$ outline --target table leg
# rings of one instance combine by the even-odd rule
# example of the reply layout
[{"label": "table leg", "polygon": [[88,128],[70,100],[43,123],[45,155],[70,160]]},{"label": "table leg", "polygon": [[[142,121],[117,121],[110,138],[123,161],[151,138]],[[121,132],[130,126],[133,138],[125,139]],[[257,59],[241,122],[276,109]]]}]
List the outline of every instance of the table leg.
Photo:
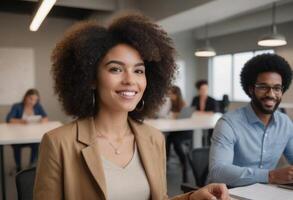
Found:
[{"label": "table leg", "polygon": [[193,148],[199,148],[203,147],[202,140],[202,130],[195,129],[193,133]]},{"label": "table leg", "polygon": [[1,173],[1,184],[2,196],[2,200],[6,200],[6,194],[5,181],[5,177],[4,162],[4,145],[0,145],[0,157]]}]

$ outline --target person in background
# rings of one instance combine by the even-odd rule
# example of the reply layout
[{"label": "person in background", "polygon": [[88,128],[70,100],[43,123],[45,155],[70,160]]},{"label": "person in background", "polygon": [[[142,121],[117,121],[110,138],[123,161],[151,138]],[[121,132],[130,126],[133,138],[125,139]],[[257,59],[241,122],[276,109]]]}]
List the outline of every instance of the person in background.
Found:
[{"label": "person in background", "polygon": [[208,84],[207,80],[200,80],[196,82],[195,86],[198,92],[198,96],[195,96],[192,101],[191,106],[193,106],[197,111],[202,112],[217,112],[218,110],[218,108],[216,100],[208,95]]},{"label": "person in background", "polygon": [[[18,124],[27,124],[33,122],[47,122],[48,120],[47,115],[40,103],[40,99],[39,92],[35,89],[31,89],[27,90],[23,98],[22,102],[14,104],[6,117],[6,121],[7,123]],[[14,153],[14,157],[16,165],[16,170],[19,171],[22,169],[21,166],[21,149],[24,147],[30,147],[31,149],[30,166],[32,166],[35,162],[37,158],[38,148],[38,144],[36,143],[32,143],[28,144],[18,144],[12,145],[12,146]]]},{"label": "person in background", "polygon": [[[193,131],[178,131],[174,132],[170,132],[166,137],[166,144],[167,160],[169,160],[170,154],[170,148],[172,143],[174,148],[174,149],[179,158],[182,168],[182,181],[184,182],[188,182],[187,165],[188,165],[187,160],[186,154],[183,146],[184,142],[189,141],[191,144],[192,142]],[[187,106],[186,105],[185,101],[183,99],[181,91],[179,87],[174,85],[170,88],[169,92],[169,96],[171,101],[171,118],[176,119],[180,113],[183,107]]]},{"label": "person in background", "polygon": [[[283,95],[288,89],[292,81],[292,69],[286,60],[280,56],[275,54],[264,54],[253,57],[245,64],[240,75],[242,88],[251,100],[249,104],[226,114],[218,121],[213,133],[212,142],[210,153],[209,172],[208,182],[223,182],[232,187],[247,185],[257,183],[265,183],[276,184],[293,183],[293,124],[291,118],[277,110]],[[286,157],[290,165],[286,167],[275,169],[282,154]]]},{"label": "person in background", "polygon": [[[83,199],[134,200],[160,200],[167,199],[165,147],[164,137],[159,131],[143,122],[144,117],[153,115],[162,103],[176,69],[174,58],[174,50],[171,40],[161,28],[144,16],[136,14],[129,14],[115,19],[107,28],[93,21],[89,22],[81,22],[70,29],[56,46],[52,55],[53,67],[52,71],[55,84],[55,91],[59,97],[65,111],[76,119],[70,123],[45,134],[40,145],[40,155],[37,167],[34,191],[34,200],[54,199],[77,200]],[[227,188],[222,184],[213,184],[196,191],[173,198],[179,200],[229,199]]]},{"label": "person in background", "polygon": [[[216,100],[208,95],[208,84],[207,80],[200,80],[196,82],[195,86],[198,92],[198,96],[195,96],[192,101],[191,106],[193,106],[198,112],[205,113],[210,113],[217,112],[218,110],[218,105]],[[204,130],[202,141],[203,146],[210,146],[211,142],[210,141],[212,136],[213,130],[214,129],[207,129],[209,130]]]}]

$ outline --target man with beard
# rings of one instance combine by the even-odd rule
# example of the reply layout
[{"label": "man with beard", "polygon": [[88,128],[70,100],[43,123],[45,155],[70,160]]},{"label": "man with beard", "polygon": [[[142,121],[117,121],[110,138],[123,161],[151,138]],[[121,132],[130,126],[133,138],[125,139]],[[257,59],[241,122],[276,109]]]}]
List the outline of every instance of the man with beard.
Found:
[{"label": "man with beard", "polygon": [[[290,86],[292,78],[292,70],[287,62],[281,57],[275,54],[263,54],[255,57],[248,61],[244,66],[241,73],[241,84],[246,94],[251,98],[251,102],[246,106],[226,114],[218,121],[213,133],[212,142],[210,153],[209,173],[208,182],[222,182],[231,187],[246,185],[257,183],[265,183],[278,184],[293,183],[293,123],[286,115],[278,111],[277,109],[283,95]],[[282,154],[286,157],[290,165],[279,169],[275,169]]]}]

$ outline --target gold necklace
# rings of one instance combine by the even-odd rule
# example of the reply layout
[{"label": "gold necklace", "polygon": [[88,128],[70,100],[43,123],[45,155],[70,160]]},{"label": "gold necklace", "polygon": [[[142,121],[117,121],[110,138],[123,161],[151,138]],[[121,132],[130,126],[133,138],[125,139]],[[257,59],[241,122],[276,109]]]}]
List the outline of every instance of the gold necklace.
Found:
[{"label": "gold necklace", "polygon": [[127,129],[126,133],[120,138],[119,137],[118,141],[122,141],[122,143],[117,147],[115,147],[115,146],[106,136],[102,134],[98,131],[97,132],[98,136],[105,138],[106,140],[114,151],[115,155],[120,155],[121,153],[122,152],[118,149],[122,146],[124,137],[126,136],[128,132],[131,132]]}]

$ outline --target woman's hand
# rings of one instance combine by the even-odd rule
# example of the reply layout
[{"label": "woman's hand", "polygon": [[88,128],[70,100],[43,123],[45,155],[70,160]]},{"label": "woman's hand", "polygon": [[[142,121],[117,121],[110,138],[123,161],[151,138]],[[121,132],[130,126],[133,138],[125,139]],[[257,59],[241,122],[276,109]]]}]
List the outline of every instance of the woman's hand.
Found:
[{"label": "woman's hand", "polygon": [[43,123],[45,123],[49,121],[47,117],[43,117],[40,122]]},{"label": "woman's hand", "polygon": [[26,120],[22,119],[13,118],[11,119],[10,120],[8,123],[15,124],[27,124],[28,122]]},{"label": "woman's hand", "polygon": [[218,200],[216,199],[223,200],[228,200],[230,199],[228,190],[225,184],[210,184],[196,191],[191,194],[189,199],[192,200]]}]

